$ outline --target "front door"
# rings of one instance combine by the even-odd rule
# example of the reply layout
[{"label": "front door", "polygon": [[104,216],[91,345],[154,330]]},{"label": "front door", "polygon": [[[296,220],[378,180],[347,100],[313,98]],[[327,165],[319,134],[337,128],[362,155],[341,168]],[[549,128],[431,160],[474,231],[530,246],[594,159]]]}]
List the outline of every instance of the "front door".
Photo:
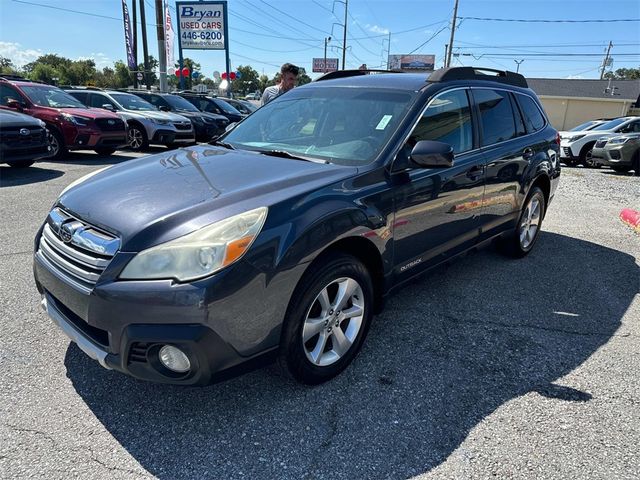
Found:
[{"label": "front door", "polygon": [[479,233],[485,182],[485,170],[482,153],[477,149],[477,135],[474,130],[468,93],[466,89],[455,89],[440,94],[432,99],[396,161],[402,161],[401,156],[408,154],[418,140],[435,140],[447,143],[453,147],[455,156],[453,168],[410,168],[404,172],[395,174],[393,178],[396,214],[394,224],[394,262],[397,281],[411,276],[424,268],[439,263],[454,254],[471,247],[475,242]]}]

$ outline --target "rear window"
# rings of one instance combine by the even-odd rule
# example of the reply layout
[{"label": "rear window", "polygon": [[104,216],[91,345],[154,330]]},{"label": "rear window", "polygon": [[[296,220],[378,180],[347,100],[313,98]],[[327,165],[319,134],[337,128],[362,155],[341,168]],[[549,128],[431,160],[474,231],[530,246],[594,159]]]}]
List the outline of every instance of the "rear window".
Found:
[{"label": "rear window", "polygon": [[596,130],[600,131],[603,130],[609,130],[613,129],[628,120],[627,118],[621,118],[619,119],[615,119],[593,128],[594,132]]},{"label": "rear window", "polygon": [[516,94],[522,112],[527,130],[528,134],[540,130],[545,126],[545,120],[536,103],[532,98],[526,95]]}]

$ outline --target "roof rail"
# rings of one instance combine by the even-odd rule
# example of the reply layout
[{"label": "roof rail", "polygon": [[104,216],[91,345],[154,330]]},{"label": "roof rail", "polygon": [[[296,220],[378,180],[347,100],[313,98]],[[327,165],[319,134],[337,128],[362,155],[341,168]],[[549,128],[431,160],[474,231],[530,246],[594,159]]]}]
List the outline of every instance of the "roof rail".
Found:
[{"label": "roof rail", "polygon": [[358,69],[356,70],[338,70],[324,74],[324,75],[316,79],[315,82],[326,80],[341,78],[345,78],[355,76],[368,75],[384,73],[404,73],[399,70],[392,70],[370,69],[362,70]]},{"label": "roof rail", "polygon": [[[434,71],[426,80],[430,82],[439,82],[459,80],[489,80],[512,85],[524,88],[528,88],[528,84],[524,76],[515,72],[498,70],[489,68],[477,67],[451,67],[449,68],[444,68]],[[489,74],[482,72],[491,72]]]},{"label": "roof rail", "polygon": [[100,91],[104,90],[104,89],[100,87],[91,86],[65,85],[61,85],[58,87],[63,89],[78,90],[91,90]]}]

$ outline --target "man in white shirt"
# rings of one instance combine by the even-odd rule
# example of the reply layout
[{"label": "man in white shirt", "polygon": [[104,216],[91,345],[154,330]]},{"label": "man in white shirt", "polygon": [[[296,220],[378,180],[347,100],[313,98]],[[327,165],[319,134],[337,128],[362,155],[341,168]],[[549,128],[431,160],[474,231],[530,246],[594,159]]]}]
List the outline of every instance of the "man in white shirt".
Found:
[{"label": "man in white shirt", "polygon": [[264,90],[261,100],[261,105],[265,105],[270,101],[282,94],[292,89],[295,85],[296,80],[299,73],[299,68],[293,64],[285,63],[281,68],[281,74],[280,83],[276,85],[268,87]]}]

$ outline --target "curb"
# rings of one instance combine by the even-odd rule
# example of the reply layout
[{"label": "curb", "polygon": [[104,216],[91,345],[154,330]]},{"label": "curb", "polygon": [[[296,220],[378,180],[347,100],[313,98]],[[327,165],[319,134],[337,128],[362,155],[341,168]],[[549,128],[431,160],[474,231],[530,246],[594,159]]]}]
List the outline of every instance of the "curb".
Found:
[{"label": "curb", "polygon": [[623,209],[620,214],[620,218],[623,222],[627,224],[638,233],[640,233],[640,212],[630,209]]}]

